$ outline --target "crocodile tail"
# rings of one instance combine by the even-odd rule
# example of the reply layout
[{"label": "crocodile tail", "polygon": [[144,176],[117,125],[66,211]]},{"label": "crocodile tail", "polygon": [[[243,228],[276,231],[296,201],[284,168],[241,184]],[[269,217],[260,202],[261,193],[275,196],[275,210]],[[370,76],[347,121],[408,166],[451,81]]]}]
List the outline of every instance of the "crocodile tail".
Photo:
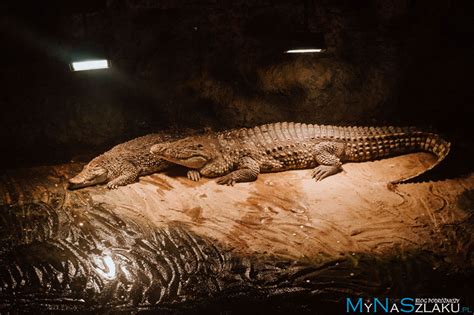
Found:
[{"label": "crocodile tail", "polygon": [[418,177],[424,173],[428,172],[442,162],[450,152],[451,143],[443,138],[436,134],[430,133],[425,133],[425,141],[418,144],[418,150],[423,151],[429,152],[437,156],[437,161],[432,165],[425,170],[421,171],[414,175],[389,182],[389,186],[395,186],[395,185],[408,182],[408,181]]}]

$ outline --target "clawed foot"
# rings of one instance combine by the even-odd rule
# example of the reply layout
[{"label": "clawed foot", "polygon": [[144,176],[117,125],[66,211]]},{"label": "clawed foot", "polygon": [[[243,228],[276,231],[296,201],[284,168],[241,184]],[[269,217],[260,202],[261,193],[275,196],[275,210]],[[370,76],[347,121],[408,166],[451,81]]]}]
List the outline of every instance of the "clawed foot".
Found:
[{"label": "clawed foot", "polygon": [[317,181],[319,181],[331,175],[333,175],[339,172],[340,168],[336,166],[326,165],[320,165],[313,169],[312,173],[312,177]]},{"label": "clawed foot", "polygon": [[193,181],[197,181],[196,182],[200,180],[201,177],[199,171],[193,170],[189,170],[187,173],[188,180],[189,179]]},{"label": "clawed foot", "polygon": [[217,182],[215,183],[222,185],[234,186],[236,182],[236,180],[232,174],[228,174],[228,175],[221,177],[215,181]]},{"label": "clawed foot", "polygon": [[119,185],[113,181],[112,181],[108,183],[107,184],[107,188],[113,190],[111,189],[116,189],[121,185]]}]

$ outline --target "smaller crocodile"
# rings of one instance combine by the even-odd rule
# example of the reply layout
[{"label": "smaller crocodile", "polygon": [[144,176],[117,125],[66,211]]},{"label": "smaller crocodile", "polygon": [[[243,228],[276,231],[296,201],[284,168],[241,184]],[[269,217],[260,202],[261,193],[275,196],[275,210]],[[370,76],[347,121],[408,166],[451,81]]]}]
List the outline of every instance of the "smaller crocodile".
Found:
[{"label": "smaller crocodile", "polygon": [[[150,148],[155,144],[162,142],[175,140],[181,137],[172,133],[163,133],[165,132],[145,135],[117,145],[108,151],[96,157],[87,164],[79,174],[74,177],[69,179],[68,189],[76,189],[106,183],[109,189],[114,189],[118,187],[133,183],[141,176],[147,175],[164,170],[172,164],[150,153]],[[189,135],[191,132],[185,132],[184,135]]]},{"label": "smaller crocodile", "polygon": [[[233,185],[238,182],[255,181],[260,172],[276,172],[294,169],[313,168],[312,177],[318,181],[342,171],[342,162],[359,162],[373,160],[413,152],[426,151],[435,154],[439,159],[429,169],[441,162],[450,151],[450,143],[436,134],[418,130],[413,127],[345,127],[284,122],[264,125],[253,128],[245,128],[184,138],[173,142],[156,144],[150,149],[156,156],[191,169],[188,173],[188,178],[195,181],[199,180],[201,176],[210,177],[218,177],[217,184]],[[389,184],[397,184],[416,177],[421,173],[392,182]]]}]

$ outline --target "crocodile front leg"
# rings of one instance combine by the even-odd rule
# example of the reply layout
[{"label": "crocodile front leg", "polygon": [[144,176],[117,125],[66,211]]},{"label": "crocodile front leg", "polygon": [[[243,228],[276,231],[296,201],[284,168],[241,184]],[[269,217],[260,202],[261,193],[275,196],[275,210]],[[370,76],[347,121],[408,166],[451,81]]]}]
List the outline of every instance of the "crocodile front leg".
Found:
[{"label": "crocodile front leg", "polygon": [[187,173],[188,180],[189,179],[193,181],[197,181],[196,182],[200,180],[201,176],[200,177],[200,172],[196,170],[189,170]]},{"label": "crocodile front leg", "polygon": [[121,166],[121,175],[113,179],[107,183],[107,188],[111,189],[115,189],[121,186],[127,185],[133,183],[137,180],[139,175],[139,171],[133,164],[129,163],[128,163]]},{"label": "crocodile front leg", "polygon": [[316,161],[319,165],[312,170],[312,176],[317,182],[329,176],[336,174],[342,170],[342,164],[340,160],[341,155],[344,150],[344,145],[339,143],[331,142],[321,142],[315,146],[315,152],[314,157]]},{"label": "crocodile front leg", "polygon": [[256,180],[260,171],[259,163],[250,157],[244,157],[240,159],[237,167],[238,169],[224,176],[223,176],[216,180],[217,184],[233,186],[236,182],[248,182]]}]

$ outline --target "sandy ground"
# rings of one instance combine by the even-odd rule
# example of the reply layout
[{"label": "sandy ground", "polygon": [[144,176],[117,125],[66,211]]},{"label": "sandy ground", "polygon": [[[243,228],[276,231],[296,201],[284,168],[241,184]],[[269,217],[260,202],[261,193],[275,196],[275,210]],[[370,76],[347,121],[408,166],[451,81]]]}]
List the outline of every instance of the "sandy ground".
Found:
[{"label": "sandy ground", "polygon": [[[399,185],[394,191],[386,188],[389,181],[409,176],[426,168],[435,161],[430,154],[418,153],[372,162],[345,164],[343,172],[316,183],[311,177],[311,169],[260,175],[256,182],[240,183],[233,187],[219,186],[211,179],[203,179],[198,183],[188,180],[184,169],[143,177],[137,183],[113,190],[100,186],[71,191],[66,190],[67,180],[81,170],[81,163],[8,170],[0,175],[0,228],[0,251],[7,271],[6,285],[14,275],[33,280],[38,292],[49,292],[49,286],[58,274],[66,284],[74,279],[96,289],[92,297],[120,305],[124,292],[130,297],[124,301],[141,301],[145,306],[156,303],[155,291],[165,294],[174,303],[222,294],[228,288],[235,293],[235,278],[243,283],[240,294],[261,294],[255,305],[259,305],[264,301],[294,308],[300,302],[286,298],[295,292],[306,297],[303,308],[312,303],[314,309],[319,309],[322,302],[329,303],[331,309],[339,310],[345,296],[450,296],[472,298],[472,272],[474,265],[473,211],[474,207],[474,174],[459,178]],[[96,265],[99,254],[115,258],[108,263],[127,268],[128,272],[136,276],[137,293],[119,290],[128,283],[118,276],[110,287],[104,275],[105,265]],[[183,245],[168,248],[159,240],[168,231],[184,231]],[[30,282],[17,279],[17,293],[30,292]],[[156,274],[160,270],[175,270],[170,279]],[[272,302],[268,293],[283,294],[280,302]],[[216,264],[223,268],[220,272],[207,272]],[[182,286],[190,289],[186,293],[170,290]],[[224,282],[216,288],[212,279],[217,277]],[[184,272],[189,266],[200,266],[194,271]],[[84,273],[77,272],[76,264],[83,266]],[[36,265],[44,269],[40,278]],[[231,268],[237,261],[241,265],[235,269]],[[228,302],[222,302],[222,309],[226,309]]]},{"label": "sandy ground", "polygon": [[218,185],[211,179],[204,179],[196,183],[186,179],[184,171],[173,174],[157,174],[141,178],[140,182],[112,191],[101,188],[86,188],[95,201],[114,205],[115,211],[129,215],[138,216],[159,226],[177,221],[186,224],[196,233],[216,240],[240,252],[251,254],[271,254],[287,259],[316,259],[320,257],[350,254],[354,252],[379,254],[388,253],[395,248],[407,250],[437,247],[446,236],[439,233],[442,226],[460,224],[469,217],[471,211],[459,207],[458,200],[463,192],[474,189],[474,175],[459,179],[399,185],[395,191],[388,190],[386,182],[419,172],[435,161],[430,154],[417,153],[373,162],[345,164],[343,172],[316,183],[310,176],[310,169],[260,175],[256,182],[238,184],[232,187]]},{"label": "sandy ground", "polygon": [[[316,259],[356,253],[385,254],[397,249],[412,250],[438,247],[449,237],[440,231],[445,227],[461,224],[472,216],[472,192],[474,188],[474,174],[461,178],[432,182],[401,184],[394,190],[387,189],[387,182],[413,174],[426,168],[434,162],[434,157],[426,153],[416,153],[372,162],[345,164],[343,172],[316,183],[310,176],[312,170],[299,170],[277,173],[261,174],[256,182],[237,184],[233,187],[217,185],[213,179],[202,179],[198,183],[187,180],[184,169],[143,177],[137,183],[112,190],[99,186],[67,192],[66,196],[72,197],[81,192],[89,193],[94,202],[105,203],[118,214],[144,220],[148,224],[160,226],[175,222],[184,224],[197,234],[215,240],[229,248],[244,254],[274,255],[286,259]],[[7,171],[2,177],[0,188],[2,204],[25,203],[34,200],[50,202],[53,196],[63,194],[67,179],[80,170],[80,164],[66,164],[59,166]],[[458,245],[465,250],[472,250],[472,237],[470,243]]]}]

